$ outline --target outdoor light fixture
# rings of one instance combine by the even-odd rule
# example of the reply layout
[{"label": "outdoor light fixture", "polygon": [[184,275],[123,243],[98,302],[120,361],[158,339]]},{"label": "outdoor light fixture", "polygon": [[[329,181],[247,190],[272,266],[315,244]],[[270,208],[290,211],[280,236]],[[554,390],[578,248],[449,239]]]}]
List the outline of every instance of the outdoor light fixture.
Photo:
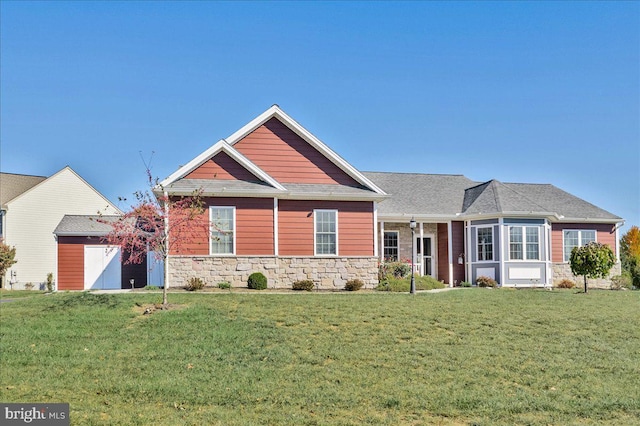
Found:
[{"label": "outdoor light fixture", "polygon": [[411,273],[410,294],[411,294],[415,295],[416,293],[414,273],[414,254],[415,234],[416,222],[414,218],[412,218],[409,224],[412,234],[412,242],[411,265]]},{"label": "outdoor light fixture", "polygon": [[464,253],[460,253],[458,257],[458,264],[462,265],[463,263],[464,265]]}]

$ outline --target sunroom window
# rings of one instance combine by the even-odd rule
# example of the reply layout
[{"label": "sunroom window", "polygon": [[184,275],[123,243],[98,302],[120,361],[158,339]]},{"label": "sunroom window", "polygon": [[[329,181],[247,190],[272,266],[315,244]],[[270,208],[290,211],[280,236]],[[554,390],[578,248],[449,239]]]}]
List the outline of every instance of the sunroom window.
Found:
[{"label": "sunroom window", "polygon": [[384,231],[384,260],[393,262],[398,261],[399,247],[399,231]]},{"label": "sunroom window", "polygon": [[478,257],[478,261],[489,261],[493,260],[493,227],[483,227],[481,228],[477,228],[477,241]]},{"label": "sunroom window", "polygon": [[510,260],[540,260],[539,227],[535,227],[513,226],[509,228],[509,248]]}]

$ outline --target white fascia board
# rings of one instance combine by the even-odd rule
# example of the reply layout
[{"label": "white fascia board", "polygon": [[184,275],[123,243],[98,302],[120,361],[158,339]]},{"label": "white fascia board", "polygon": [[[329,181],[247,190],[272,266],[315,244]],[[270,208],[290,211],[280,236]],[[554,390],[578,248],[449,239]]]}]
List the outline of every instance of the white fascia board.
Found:
[{"label": "white fascia board", "polygon": [[401,223],[408,222],[413,218],[416,222],[433,223],[445,223],[451,221],[461,221],[464,220],[455,215],[422,214],[392,214],[386,215],[378,213],[378,220],[388,222],[397,222]]},{"label": "white fascia board", "polygon": [[361,201],[378,202],[385,199],[380,194],[364,195],[357,195],[335,194],[323,192],[321,193],[306,192],[302,193],[297,193],[287,192],[277,196],[281,199],[298,200],[324,200],[347,201]]},{"label": "white fascia board", "polygon": [[184,166],[180,168],[154,188],[154,192],[161,192],[163,188],[183,177],[222,151],[226,153],[253,174],[275,188],[282,191],[287,190],[283,186],[234,148],[230,144],[224,140],[220,140],[215,144],[196,157]]},{"label": "white fascia board", "polygon": [[49,177],[37,184],[30,188],[26,191],[12,199],[7,202],[3,210],[8,210],[10,204],[21,198],[26,195],[40,187],[45,185],[49,183],[53,178],[67,170],[70,172],[90,189],[97,195],[109,204],[107,205],[111,207],[120,214],[123,214],[122,210],[115,205],[77,173],[68,165],[63,168]]},{"label": "white fascia board", "polygon": [[283,111],[276,105],[274,105],[243,127],[234,133],[226,139],[229,144],[233,145],[270,119],[275,117],[310,144],[342,170],[358,182],[380,195],[386,195],[384,191],[376,185],[311,133]]}]

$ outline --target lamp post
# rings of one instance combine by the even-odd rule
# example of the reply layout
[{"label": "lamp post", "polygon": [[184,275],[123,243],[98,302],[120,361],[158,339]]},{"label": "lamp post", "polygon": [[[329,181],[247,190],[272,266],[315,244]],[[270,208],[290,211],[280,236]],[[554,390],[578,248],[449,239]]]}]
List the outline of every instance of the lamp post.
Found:
[{"label": "lamp post", "polygon": [[411,275],[410,290],[410,294],[411,294],[415,295],[416,293],[414,273],[414,254],[415,234],[416,222],[414,218],[412,218],[409,225],[411,230],[412,237],[412,241],[411,264]]}]

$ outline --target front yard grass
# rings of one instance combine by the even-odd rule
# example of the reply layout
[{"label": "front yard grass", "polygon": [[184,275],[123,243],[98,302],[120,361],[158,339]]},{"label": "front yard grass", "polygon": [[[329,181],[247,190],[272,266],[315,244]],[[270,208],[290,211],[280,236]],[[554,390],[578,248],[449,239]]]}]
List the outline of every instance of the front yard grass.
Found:
[{"label": "front yard grass", "polygon": [[169,294],[174,309],[143,315],[145,305],[160,301],[157,294],[137,293],[110,295],[82,293],[37,296],[0,304],[0,402],[70,402],[72,424],[146,425],[367,424],[475,424],[479,425],[512,424],[640,424],[640,330],[640,292],[593,291],[586,295],[570,291],[465,289],[434,294],[353,293],[349,294],[267,294],[263,293]]}]

